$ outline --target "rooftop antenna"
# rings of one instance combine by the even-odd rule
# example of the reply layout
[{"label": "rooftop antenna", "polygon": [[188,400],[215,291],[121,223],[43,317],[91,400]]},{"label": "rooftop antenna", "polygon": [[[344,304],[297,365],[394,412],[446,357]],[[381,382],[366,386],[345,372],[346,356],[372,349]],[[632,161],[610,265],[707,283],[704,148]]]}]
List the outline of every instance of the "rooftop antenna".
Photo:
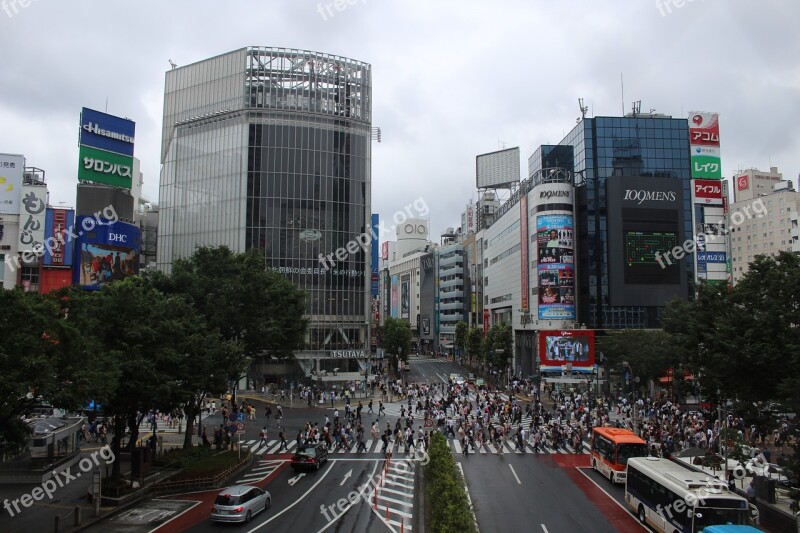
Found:
[{"label": "rooftop antenna", "polygon": [[621,71],[620,75],[621,91],[621,103],[622,115],[624,115],[624,90],[623,75]]},{"label": "rooftop antenna", "polygon": [[632,107],[632,112],[633,116],[637,116],[640,112],[641,108],[641,100],[637,100],[639,101],[634,101]]},{"label": "rooftop antenna", "polygon": [[177,69],[177,64],[173,62],[174,61],[170,59],[168,60],[171,66],[171,68],[173,71],[176,67]]},{"label": "rooftop antenna", "polygon": [[504,150],[506,147],[506,142],[499,139],[498,140],[498,148],[502,150]]},{"label": "rooftop antenna", "polygon": [[584,102],[583,98],[578,98],[579,107],[581,114],[581,118],[576,120],[576,122],[579,122],[585,118],[589,108],[588,106],[584,106]]}]

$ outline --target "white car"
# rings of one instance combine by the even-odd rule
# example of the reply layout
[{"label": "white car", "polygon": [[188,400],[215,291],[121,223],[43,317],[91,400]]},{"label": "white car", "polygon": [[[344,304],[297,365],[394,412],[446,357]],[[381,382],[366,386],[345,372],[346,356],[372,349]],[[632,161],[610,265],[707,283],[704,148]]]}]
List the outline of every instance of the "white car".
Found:
[{"label": "white car", "polygon": [[228,522],[250,522],[253,516],[262,511],[266,511],[271,505],[271,497],[270,493],[251,485],[235,485],[224,489],[219,493],[213,504],[211,517],[211,521]]},{"label": "white car", "polygon": [[466,383],[466,379],[462,376],[459,374],[454,374],[456,375],[451,375],[451,380],[452,378],[453,382],[460,386],[464,385]]}]

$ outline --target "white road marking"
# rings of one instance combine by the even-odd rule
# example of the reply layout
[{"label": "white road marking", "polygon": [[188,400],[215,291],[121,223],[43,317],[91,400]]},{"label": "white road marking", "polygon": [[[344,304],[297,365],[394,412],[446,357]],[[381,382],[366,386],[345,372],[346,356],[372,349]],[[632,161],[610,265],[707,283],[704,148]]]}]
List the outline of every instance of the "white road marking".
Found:
[{"label": "white road marking", "polygon": [[460,462],[456,462],[457,466],[458,467],[462,477],[466,494],[471,511],[472,511],[476,532],[480,533],[479,526],[477,521],[477,517],[474,510],[472,503],[471,498],[468,487],[466,481],[466,477],[464,473],[463,468]]},{"label": "white road marking", "polygon": [[650,531],[649,528],[641,524],[636,516],[631,511],[621,504],[615,499],[604,489],[590,476],[583,471],[584,468],[575,466],[575,468],[583,475],[588,479],[608,497],[612,501],[616,504],[622,509],[629,515],[635,519],[637,524],[641,526],[644,531]]},{"label": "white road marking", "polygon": [[543,530],[544,533],[549,533],[549,532],[545,525],[543,524],[541,524],[541,526]]},{"label": "white road marking", "polygon": [[522,484],[518,476],[513,467],[514,466],[510,464],[508,465],[512,472],[512,473],[518,484]]}]

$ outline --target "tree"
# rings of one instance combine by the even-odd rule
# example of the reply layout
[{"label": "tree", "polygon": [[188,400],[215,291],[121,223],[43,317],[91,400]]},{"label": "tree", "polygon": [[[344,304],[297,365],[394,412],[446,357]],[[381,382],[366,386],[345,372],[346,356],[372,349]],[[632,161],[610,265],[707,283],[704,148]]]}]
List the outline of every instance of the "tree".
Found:
[{"label": "tree", "polygon": [[684,354],[684,360],[695,377],[700,390],[705,396],[716,399],[719,394],[726,399],[748,402],[783,401],[796,408],[800,405],[798,386],[800,382],[800,315],[800,256],[782,251],[777,257],[758,256],[743,279],[733,288],[716,285],[704,285],[700,287],[694,302],[673,302],[667,308],[663,321],[666,331],[671,332],[677,341],[676,350]]},{"label": "tree", "polygon": [[676,339],[673,335],[662,330],[625,330],[612,332],[604,336],[597,336],[597,351],[603,353],[607,368],[619,367],[624,363],[630,366],[630,371],[644,383],[648,380],[655,380],[671,371],[676,387],[682,378],[683,373],[674,370],[681,367],[681,351],[676,349]]},{"label": "tree", "polygon": [[468,357],[470,361],[474,360],[477,362],[483,362],[485,352],[483,344],[484,339],[483,334],[481,329],[477,327],[472,327],[468,332],[466,336],[465,348]]},{"label": "tree", "polygon": [[0,341],[0,453],[12,456],[22,450],[30,434],[30,429],[22,417],[43,400],[56,408],[75,409],[83,406],[92,391],[115,385],[115,375],[105,372],[105,366],[99,362],[97,352],[87,348],[87,338],[80,329],[64,319],[58,299],[46,295],[16,290],[0,291],[0,323],[4,327]]},{"label": "tree", "polygon": [[491,357],[490,364],[501,370],[505,370],[509,363],[509,361],[513,354],[513,332],[510,326],[506,324],[495,324],[490,329],[488,338],[491,338],[490,350],[491,348]]},{"label": "tree", "polygon": [[383,329],[383,347],[388,355],[391,356],[390,367],[396,370],[398,360],[407,361],[410,348],[410,344],[412,336],[409,324],[403,320],[396,319],[392,317],[387,317],[384,322]]},{"label": "tree", "polygon": [[224,339],[241,341],[245,354],[251,357],[268,356],[280,359],[292,358],[295,350],[302,348],[308,324],[305,314],[305,293],[299,290],[284,276],[264,268],[264,252],[256,250],[236,254],[225,246],[215,247],[198,247],[191,258],[174,260],[171,275],[148,273],[148,280],[155,287],[168,294],[184,295],[204,318],[209,327],[218,329]]},{"label": "tree", "polygon": [[[467,337],[469,331],[469,327],[464,321],[460,321],[456,323],[455,329],[454,344],[459,350],[459,355],[463,355],[466,351],[466,347]],[[472,365],[472,359],[470,358],[469,364]]]}]

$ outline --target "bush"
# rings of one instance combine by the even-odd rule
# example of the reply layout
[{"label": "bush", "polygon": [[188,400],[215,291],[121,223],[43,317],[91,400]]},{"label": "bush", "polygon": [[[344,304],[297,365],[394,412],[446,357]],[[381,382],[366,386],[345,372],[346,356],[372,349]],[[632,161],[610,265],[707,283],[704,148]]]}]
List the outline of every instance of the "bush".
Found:
[{"label": "bush", "polygon": [[476,531],[473,512],[467,497],[464,484],[464,480],[457,468],[455,461],[443,435],[438,432],[434,432],[431,437],[429,450],[430,462],[425,466],[426,496],[428,515],[428,528],[437,533],[472,533]]}]

